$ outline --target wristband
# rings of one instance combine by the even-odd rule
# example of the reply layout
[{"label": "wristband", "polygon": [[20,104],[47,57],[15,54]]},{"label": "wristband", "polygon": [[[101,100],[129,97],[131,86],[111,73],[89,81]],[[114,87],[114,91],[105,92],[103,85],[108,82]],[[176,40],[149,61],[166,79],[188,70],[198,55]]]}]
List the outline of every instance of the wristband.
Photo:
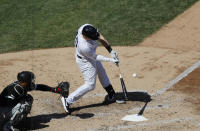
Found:
[{"label": "wristband", "polygon": [[54,91],[52,92],[58,93],[62,90],[59,88],[54,88]]},{"label": "wristband", "polygon": [[105,47],[108,51],[110,53],[112,50],[111,46],[109,45]]}]

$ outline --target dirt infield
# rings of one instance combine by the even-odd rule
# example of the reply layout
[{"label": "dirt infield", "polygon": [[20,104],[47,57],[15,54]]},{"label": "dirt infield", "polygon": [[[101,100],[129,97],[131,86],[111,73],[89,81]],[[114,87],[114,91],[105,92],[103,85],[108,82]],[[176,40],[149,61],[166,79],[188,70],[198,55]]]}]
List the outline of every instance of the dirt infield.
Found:
[{"label": "dirt infield", "polygon": [[[36,91],[31,92],[34,98],[33,108],[27,120],[20,124],[22,130],[61,131],[100,131],[109,130],[113,131],[122,130],[137,130],[148,131],[152,130],[167,131],[173,131],[177,130],[186,131],[196,131],[200,130],[199,105],[200,68],[197,69],[161,95],[156,96],[152,96],[153,101],[149,102],[143,115],[149,120],[142,122],[134,122],[122,121],[121,118],[128,114],[134,114],[138,113],[144,104],[145,92],[151,95],[163,88],[172,80],[181,73],[200,59],[200,37],[197,36],[200,34],[200,28],[199,24],[200,18],[196,17],[200,11],[200,1],[192,7],[153,35],[145,40],[140,46],[128,47],[113,47],[119,54],[121,72],[124,78],[129,94],[130,100],[125,104],[120,104],[114,103],[106,106],[102,103],[106,94],[97,79],[96,88],[71,106],[73,110],[72,115],[66,115],[60,101],[60,97],[56,94]],[[62,48],[41,50],[27,51],[15,53],[0,54],[0,92],[8,84],[14,81],[18,72],[24,70],[32,70],[36,75],[36,83],[40,83],[47,84],[51,86],[56,86],[58,81],[69,81],[71,84],[70,93],[83,84],[83,79],[74,59],[75,48],[72,47],[68,48]],[[116,66],[110,63],[103,63],[103,64],[114,87],[120,97],[122,90],[120,84],[118,70]],[[99,47],[97,51],[100,54],[104,54],[109,55],[103,47]],[[137,78],[132,77],[132,73],[137,73]]]},{"label": "dirt infield", "polygon": [[189,99],[185,99],[186,102],[190,102],[192,103],[195,110],[194,113],[196,113],[198,115],[200,112],[200,104],[199,106],[200,100],[200,76],[199,78],[200,72],[200,68],[199,68],[195,70],[190,74],[186,77],[182,79],[179,83],[176,84],[172,90],[173,91],[175,91],[183,93],[187,95],[188,95]]}]

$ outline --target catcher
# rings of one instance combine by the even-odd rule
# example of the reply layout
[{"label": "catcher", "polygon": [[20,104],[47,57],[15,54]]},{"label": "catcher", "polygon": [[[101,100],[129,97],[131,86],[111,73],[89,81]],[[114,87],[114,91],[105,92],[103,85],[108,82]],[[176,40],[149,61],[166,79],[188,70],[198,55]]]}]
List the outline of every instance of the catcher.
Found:
[{"label": "catcher", "polygon": [[29,94],[28,95],[28,91],[36,90],[53,92],[54,93],[58,93],[62,95],[63,97],[67,97],[69,92],[69,86],[70,86],[68,82],[61,82],[58,86],[54,88],[47,85],[41,84],[35,84],[35,74],[29,71],[23,71],[17,74],[17,81],[12,83],[5,88],[4,89],[1,93],[0,96],[0,124],[3,129],[3,131],[15,131],[14,126],[27,117],[28,113],[30,113],[32,106],[33,101],[33,97]]}]

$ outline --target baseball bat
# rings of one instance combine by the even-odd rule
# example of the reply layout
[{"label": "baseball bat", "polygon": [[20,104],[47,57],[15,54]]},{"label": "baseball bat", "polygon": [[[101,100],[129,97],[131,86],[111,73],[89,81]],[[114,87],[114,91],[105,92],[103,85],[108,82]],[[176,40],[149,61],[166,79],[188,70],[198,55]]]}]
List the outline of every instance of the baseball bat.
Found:
[{"label": "baseball bat", "polygon": [[122,89],[124,96],[124,100],[128,100],[128,95],[124,81],[119,67],[119,64],[117,64],[119,71],[120,80],[122,88]]}]

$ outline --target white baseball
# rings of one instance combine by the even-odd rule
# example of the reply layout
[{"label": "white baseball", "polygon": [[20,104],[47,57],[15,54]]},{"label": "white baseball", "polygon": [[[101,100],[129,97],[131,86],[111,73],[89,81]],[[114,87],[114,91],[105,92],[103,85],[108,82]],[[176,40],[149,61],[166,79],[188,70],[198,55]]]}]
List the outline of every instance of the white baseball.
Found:
[{"label": "white baseball", "polygon": [[137,74],[135,73],[133,73],[133,77],[137,77]]}]

